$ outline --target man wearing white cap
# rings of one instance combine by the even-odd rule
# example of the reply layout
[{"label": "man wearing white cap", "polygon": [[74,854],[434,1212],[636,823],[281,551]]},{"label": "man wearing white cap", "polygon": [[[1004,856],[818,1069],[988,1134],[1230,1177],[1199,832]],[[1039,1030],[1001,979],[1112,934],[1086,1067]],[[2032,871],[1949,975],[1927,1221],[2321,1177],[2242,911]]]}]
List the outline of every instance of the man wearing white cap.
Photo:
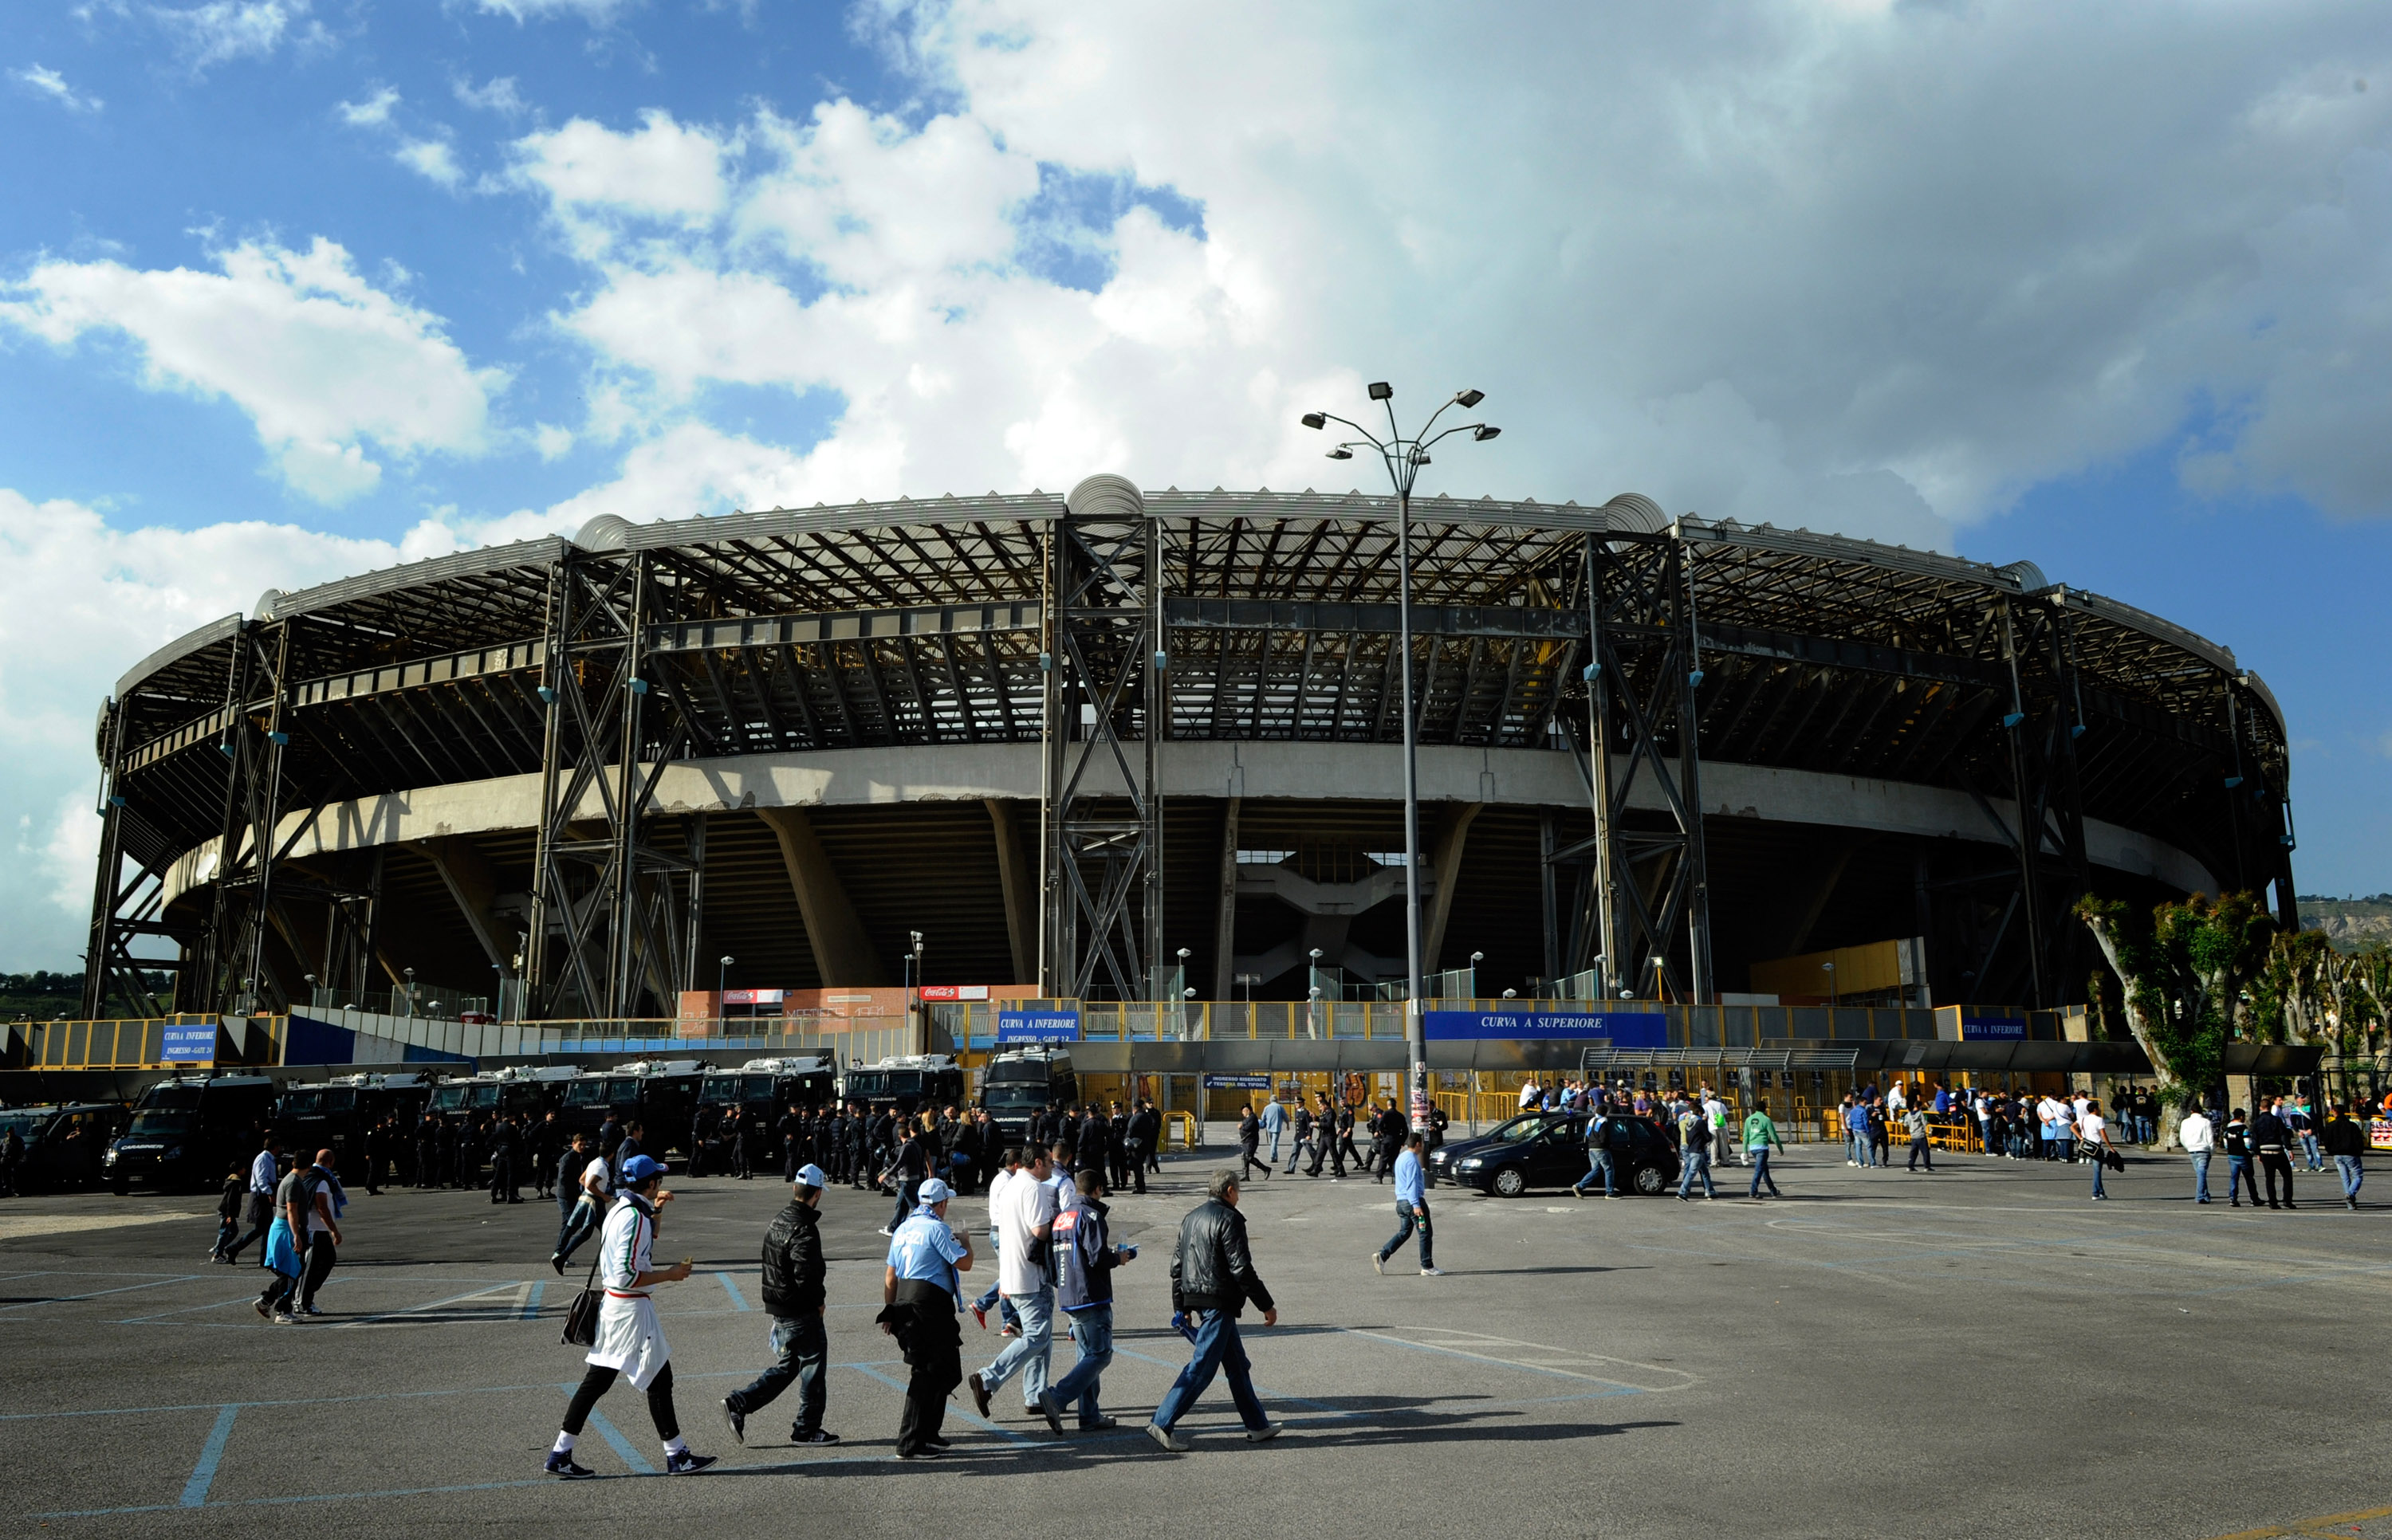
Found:
[{"label": "man wearing white cap", "polygon": [[820,1427],[826,1397],[825,1379],[827,1348],[824,1321],[826,1268],[818,1227],[818,1206],[829,1178],[817,1165],[806,1164],[795,1173],[791,1200],[770,1226],[762,1247],[761,1295],[764,1307],[774,1320],[769,1342],[777,1361],[748,1385],[723,1399],[721,1411],[734,1438],[744,1444],[744,1418],[773,1402],[795,1379],[800,1390],[800,1414],[791,1430],[792,1443],[802,1445],[837,1444],[838,1437]]},{"label": "man wearing white cap", "polygon": [[916,1210],[897,1227],[889,1249],[884,1276],[884,1307],[876,1323],[895,1339],[911,1370],[895,1454],[901,1461],[939,1457],[950,1447],[942,1434],[946,1401],[962,1378],[957,1308],[960,1298],[958,1273],[972,1269],[970,1240],[946,1224],[944,1209],[953,1193],[944,1182],[933,1177],[921,1183]]}]

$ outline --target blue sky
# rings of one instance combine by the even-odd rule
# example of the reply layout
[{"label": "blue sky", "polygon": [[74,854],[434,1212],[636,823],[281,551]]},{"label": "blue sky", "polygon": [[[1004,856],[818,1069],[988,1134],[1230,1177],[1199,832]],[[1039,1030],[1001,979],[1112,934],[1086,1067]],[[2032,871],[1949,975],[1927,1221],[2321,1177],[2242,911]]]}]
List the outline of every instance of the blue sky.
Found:
[{"label": "blue sky", "polygon": [[2392,71],[2367,7],[2320,4],[2149,13],[2055,5],[1971,10],[1878,4],[1514,7],[1499,25],[1448,11],[873,0],[850,6],[637,0],[98,0],[14,6],[0,61],[0,721],[20,751],[0,772],[13,876],[0,895],[0,966],[73,966],[90,886],[91,716],[122,667],[170,637],[282,588],[618,513],[638,520],[782,502],[1062,485],[1101,469],[1153,485],[1336,485],[1294,416],[1389,376],[1424,397],[1465,382],[1488,390],[1506,436],[1441,470],[1449,491],[1597,501],[1632,488],[1676,511],[1811,526],[2012,561],[2156,611],[2236,649],[2292,713],[2305,890],[2392,888],[2392,703],[2380,650],[2392,485]]}]

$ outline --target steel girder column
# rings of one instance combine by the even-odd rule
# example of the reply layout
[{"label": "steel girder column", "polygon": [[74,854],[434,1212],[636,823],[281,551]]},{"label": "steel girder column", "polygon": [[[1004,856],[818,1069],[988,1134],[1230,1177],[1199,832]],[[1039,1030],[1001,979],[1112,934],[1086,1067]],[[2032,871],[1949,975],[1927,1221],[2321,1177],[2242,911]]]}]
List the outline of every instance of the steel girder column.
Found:
[{"label": "steel girder column", "polygon": [[2290,807],[2288,757],[2279,746],[2265,742],[2251,728],[2266,715],[2247,673],[2237,673],[2225,680],[2226,707],[2234,757],[2232,771],[2227,783],[2230,836],[2234,846],[2237,886],[2247,886],[2254,881],[2275,887],[2273,908],[2279,926],[2289,934],[2300,926],[2291,858],[2297,842]]},{"label": "steel girder column", "polygon": [[[1696,708],[1699,668],[1693,574],[1686,543],[1672,535],[1614,532],[1589,538],[1585,556],[1591,650],[1587,737],[1596,831],[1594,879],[1603,980],[1632,989],[1657,972],[1659,987],[1681,1000],[1705,1003],[1714,999]],[[1640,776],[1648,771],[1665,807],[1665,829],[1632,827],[1626,818]]]},{"label": "steel girder column", "polygon": [[[2080,1002],[2083,998],[2081,928],[2073,916],[2074,906],[2091,887],[2075,744],[2083,723],[2069,615],[2056,595],[2034,594],[2001,600],[1998,623],[2011,703],[2003,719],[2004,747],[2015,809],[2015,831],[2006,824],[2017,869],[2015,910],[2022,922],[2030,1003],[2045,1009]],[[1981,968],[1980,984],[1994,966],[1999,938]]]},{"label": "steel girder column", "polygon": [[644,552],[590,552],[568,548],[552,572],[547,654],[540,692],[545,710],[540,822],[536,847],[531,925],[524,982],[528,1016],[552,1017],[569,1003],[582,1014],[615,1018],[633,1012],[644,984],[669,997],[685,966],[667,903],[653,889],[696,863],[643,845],[639,825],[656,780],[685,741],[686,724],[676,716],[652,758],[644,719],[646,622],[656,603],[649,557]]},{"label": "steel girder column", "polygon": [[[123,702],[110,699],[104,709],[102,773],[98,809],[103,826],[85,960],[83,1015],[89,1019],[106,1016],[111,999],[121,999],[136,1015],[163,1016],[163,1006],[149,985],[148,970],[181,971],[187,960],[140,960],[130,950],[136,935],[176,937],[162,923],[162,841],[135,815],[118,788],[129,713]],[[124,868],[128,856],[137,863],[133,876],[126,878]]]},{"label": "steel girder column", "polygon": [[1075,485],[1046,537],[1041,666],[1045,675],[1040,987],[1049,996],[1086,998],[1101,982],[1122,1000],[1151,999],[1162,953],[1162,805],[1156,791],[1159,729],[1165,712],[1161,611],[1161,535],[1134,485],[1118,476],[1098,475]]},{"label": "steel girder column", "polygon": [[[284,773],[284,679],[289,659],[290,624],[250,620],[234,636],[228,663],[225,723],[216,745],[228,760],[211,913],[193,972],[188,975],[197,1009],[254,1013],[261,994],[287,1004],[289,991],[273,977],[265,955],[265,933],[268,927]],[[260,691],[266,692],[262,721],[256,707]]]}]

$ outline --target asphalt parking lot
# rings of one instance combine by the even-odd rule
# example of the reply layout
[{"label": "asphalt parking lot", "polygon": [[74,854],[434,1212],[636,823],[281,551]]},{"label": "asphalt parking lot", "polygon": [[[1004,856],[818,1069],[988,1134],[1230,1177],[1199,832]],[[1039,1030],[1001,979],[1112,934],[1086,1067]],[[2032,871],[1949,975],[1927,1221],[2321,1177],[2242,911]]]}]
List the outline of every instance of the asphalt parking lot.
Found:
[{"label": "asphalt parking lot", "polygon": [[[834,1450],[790,1448],[784,1403],[749,1419],[750,1448],[734,1447],[712,1405],[765,1361],[755,1247],[782,1191],[771,1182],[680,1181],[657,1255],[695,1255],[698,1275],[659,1292],[686,1435],[724,1462],[697,1479],[667,1480],[642,1400],[618,1387],[580,1452],[607,1480],[566,1486],[539,1472],[580,1358],[556,1339],[572,1289],[545,1266],[556,1210],[452,1193],[355,1194],[325,1321],[274,1327],[249,1309],[263,1275],[205,1262],[214,1224],[207,1198],[91,1193],[0,1202],[0,1331],[7,1341],[0,1506],[27,1534],[248,1534],[292,1525],[360,1534],[731,1534],[802,1515],[809,1533],[909,1535],[1015,1529],[1097,1534],[1168,1524],[1176,1535],[1384,1527],[1411,1534],[1655,1535],[1703,1529],[1790,1535],[2204,1536],[2392,1533],[2392,1450],[2384,1439],[2388,1211],[2345,1212],[2329,1175],[2305,1179],[2299,1212],[2193,1207],[2180,1161],[2139,1161],[2094,1205],[2080,1169],[1947,1157],[1935,1176],[1848,1169],[1834,1147],[1805,1146],[1782,1164],[1783,1203],[1433,1195],[1441,1279],[1416,1276],[1409,1247],[1380,1278],[1368,1259],[1393,1226],[1388,1187],[1279,1176],[1247,1195],[1259,1266],[1283,1307],[1278,1329],[1247,1323],[1257,1383],[1288,1435],[1250,1446],[1217,1385],[1187,1425],[1197,1450],[1166,1456],[1136,1431],[1185,1356],[1166,1320],[1169,1236],[1219,1155],[1175,1157],[1150,1197],[1117,1199],[1116,1231],[1148,1249],[1120,1278],[1119,1355],[1104,1385],[1118,1432],[1055,1441],[1006,1388],[984,1424],[960,1391],[948,1426],[959,1457],[922,1467],[890,1460],[904,1367],[874,1327],[888,1200],[837,1188],[827,1196]],[[968,1370],[997,1348],[965,1318]],[[982,1204],[967,1198],[949,1216],[981,1229]]]}]

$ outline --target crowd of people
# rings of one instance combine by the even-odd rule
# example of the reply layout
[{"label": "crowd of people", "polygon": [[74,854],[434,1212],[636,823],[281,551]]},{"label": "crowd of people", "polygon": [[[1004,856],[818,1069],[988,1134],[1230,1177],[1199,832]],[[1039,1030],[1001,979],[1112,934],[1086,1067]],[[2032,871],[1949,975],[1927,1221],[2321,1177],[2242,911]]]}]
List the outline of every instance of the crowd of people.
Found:
[{"label": "crowd of people", "polygon": [[[961,1281],[979,1262],[970,1236],[946,1223],[956,1189],[936,1174],[914,1180],[903,1219],[890,1230],[877,1326],[893,1339],[910,1370],[894,1454],[902,1461],[936,1459],[953,1448],[943,1430],[948,1399],[965,1386],[983,1420],[1001,1388],[1019,1379],[1023,1411],[1063,1438],[1067,1415],[1083,1433],[1119,1426],[1102,1407],[1102,1377],[1112,1361],[1112,1273],[1137,1261],[1139,1249],[1112,1239],[1107,1201],[1115,1175],[1143,1178],[1136,1142],[1113,1143],[1104,1112],[1091,1105],[1052,1142],[997,1150],[989,1187],[989,1240],[997,1277],[990,1294],[967,1306]],[[576,1209],[593,1210],[600,1239],[590,1283],[602,1295],[590,1335],[586,1372],[546,1457],[546,1472],[571,1481],[595,1474],[574,1457],[595,1405],[620,1378],[644,1393],[671,1475],[700,1472],[718,1459],[691,1450],[677,1422],[670,1352],[655,1311],[654,1288],[689,1276],[690,1262],[658,1267],[654,1254],[661,1211],[671,1199],[662,1165],[643,1153],[610,1161],[578,1133],[571,1159],[586,1156]],[[1277,1307],[1254,1267],[1240,1203],[1242,1174],[1223,1170],[1208,1181],[1206,1197],[1180,1222],[1170,1263],[1174,1326],[1190,1342],[1190,1357],[1145,1427],[1146,1434],[1167,1452],[1193,1447],[1176,1425],[1217,1376],[1225,1376],[1249,1441],[1279,1436],[1254,1390],[1238,1321],[1250,1302],[1275,1326]],[[813,1447],[840,1442],[826,1426],[826,1267],[818,1209],[835,1175],[810,1160],[791,1171],[791,1200],[764,1233],[760,1284],[772,1362],[719,1406],[730,1436],[744,1445],[751,1417],[797,1387],[790,1442]],[[1410,1134],[1394,1172],[1407,1228],[1380,1255],[1380,1263],[1418,1223],[1424,1272],[1431,1272],[1425,1198],[1419,1186],[1421,1135]],[[994,1359],[967,1377],[962,1365],[962,1313],[968,1308],[984,1332],[992,1295],[1005,1320]],[[895,1132],[901,1151],[937,1135],[937,1118],[904,1121]],[[1053,1373],[1058,1319],[1075,1350],[1069,1372]],[[1092,1121],[1100,1144],[1078,1142]]]}]

